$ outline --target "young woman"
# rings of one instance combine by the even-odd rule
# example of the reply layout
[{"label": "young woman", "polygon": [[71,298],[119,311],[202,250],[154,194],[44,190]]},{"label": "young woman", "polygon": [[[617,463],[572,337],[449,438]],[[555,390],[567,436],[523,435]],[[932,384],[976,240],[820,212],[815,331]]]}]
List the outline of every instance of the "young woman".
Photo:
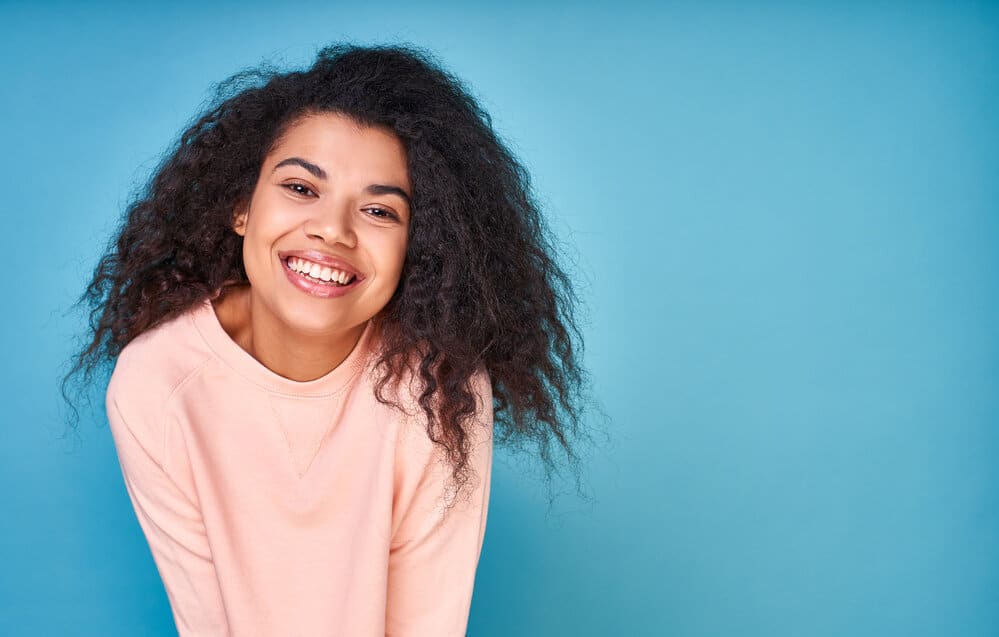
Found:
[{"label": "young woman", "polygon": [[335,45],[323,49],[310,69],[295,72],[245,71],[222,85],[216,105],[189,127],[135,202],[82,298],[92,306],[92,338],[71,373],[115,361],[106,394],[107,415],[129,496],[166,589],[180,635],[464,635],[486,523],[495,425],[497,442],[535,441],[549,469],[552,437],[575,462],[570,436],[580,435],[578,393],[583,379],[570,280],[557,266],[524,169],[498,139],[486,114],[462,85],[423,52],[408,47]]}]

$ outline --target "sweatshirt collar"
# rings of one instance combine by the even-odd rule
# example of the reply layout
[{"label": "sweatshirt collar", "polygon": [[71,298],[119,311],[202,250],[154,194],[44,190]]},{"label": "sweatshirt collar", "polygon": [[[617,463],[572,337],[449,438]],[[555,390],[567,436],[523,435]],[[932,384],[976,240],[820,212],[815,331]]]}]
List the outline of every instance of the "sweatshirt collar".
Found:
[{"label": "sweatshirt collar", "polygon": [[353,350],[341,364],[323,376],[309,381],[296,381],[280,375],[266,367],[235,342],[223,328],[216,314],[210,298],[206,298],[190,315],[194,326],[217,357],[247,380],[271,392],[302,397],[320,397],[339,393],[356,375],[363,368],[369,357],[374,322],[369,320]]}]

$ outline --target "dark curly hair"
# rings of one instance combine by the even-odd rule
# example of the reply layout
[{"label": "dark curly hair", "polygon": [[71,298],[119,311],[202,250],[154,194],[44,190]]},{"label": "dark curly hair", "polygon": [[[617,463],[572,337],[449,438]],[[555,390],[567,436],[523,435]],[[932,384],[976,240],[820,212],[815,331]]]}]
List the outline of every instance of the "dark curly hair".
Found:
[{"label": "dark curly hair", "polygon": [[86,385],[101,364],[115,359],[124,346],[142,333],[181,314],[230,285],[249,283],[241,257],[243,237],[232,231],[233,211],[251,198],[263,160],[289,126],[305,114],[331,112],[343,114],[364,125],[389,127],[404,144],[413,191],[410,233],[400,284],[378,317],[384,348],[376,367],[383,370],[375,392],[380,402],[399,406],[381,395],[385,384],[407,373],[423,382],[418,402],[426,414],[428,435],[445,450],[458,488],[468,480],[469,436],[463,425],[477,405],[469,380],[482,363],[492,379],[495,443],[521,449],[524,441],[536,442],[550,483],[552,470],[551,439],[556,439],[579,478],[579,457],[569,439],[592,440],[582,424],[588,375],[581,366],[582,338],[575,322],[578,300],[569,277],[557,265],[548,231],[531,191],[528,173],[496,135],[489,117],[459,80],[441,67],[428,52],[409,45],[373,46],[338,44],[321,49],[314,64],[305,71],[280,72],[267,65],[240,72],[217,85],[213,103],[185,130],[142,190],[135,196],[86,289],[74,305],[89,303],[88,342],[63,380],[63,397],[69,379],[83,369]]}]

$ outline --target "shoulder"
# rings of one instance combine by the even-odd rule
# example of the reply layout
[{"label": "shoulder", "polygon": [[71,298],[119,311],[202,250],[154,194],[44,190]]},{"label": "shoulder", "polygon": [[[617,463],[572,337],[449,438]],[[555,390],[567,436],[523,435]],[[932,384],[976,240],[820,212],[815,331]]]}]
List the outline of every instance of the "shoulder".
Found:
[{"label": "shoulder", "polygon": [[[404,356],[402,363],[398,365],[398,374],[384,385],[383,392],[399,405],[407,415],[419,418],[423,410],[419,403],[419,398],[427,388],[427,381],[422,377],[420,369],[423,362],[423,355],[419,350],[415,349]],[[471,374],[467,380],[466,387],[473,395],[476,401],[475,412],[480,415],[486,412],[492,417],[493,399],[491,376],[485,364],[480,364]],[[376,384],[380,377],[388,371],[386,366],[374,364],[380,360],[383,353],[381,342],[377,332],[373,338],[372,354],[367,367],[368,382]],[[439,404],[439,394],[431,399],[434,404]]]},{"label": "shoulder", "polygon": [[[426,387],[426,383],[419,375],[419,360],[414,358],[411,362],[411,368],[403,370],[397,384],[390,385],[394,388],[389,393],[401,408],[405,415],[401,420],[400,442],[418,450],[418,455],[425,456],[438,446],[434,444],[427,427],[427,418],[419,399]],[[481,365],[468,377],[467,386],[474,401],[473,412],[463,423],[462,428],[471,436],[474,446],[487,442],[491,443],[494,419],[493,394],[490,374],[485,365]],[[431,404],[438,408],[442,402],[439,393],[431,397]]]},{"label": "shoulder", "polygon": [[478,402],[477,412],[481,414],[488,412],[490,419],[492,418],[493,402],[493,395],[491,381],[491,376],[485,365],[481,365],[471,378],[472,391],[475,395]]},{"label": "shoulder", "polygon": [[174,391],[193,375],[213,356],[196,330],[191,315],[202,308],[199,304],[177,316],[146,331],[135,338],[124,347],[117,357],[106,391],[106,400],[108,411],[115,408],[125,420],[131,423],[151,422],[162,409]]}]

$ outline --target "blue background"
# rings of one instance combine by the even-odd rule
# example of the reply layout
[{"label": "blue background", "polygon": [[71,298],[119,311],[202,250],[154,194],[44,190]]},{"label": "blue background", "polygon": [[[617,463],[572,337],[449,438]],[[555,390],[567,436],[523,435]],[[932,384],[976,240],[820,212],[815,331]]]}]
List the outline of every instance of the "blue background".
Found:
[{"label": "blue background", "polygon": [[0,123],[4,148],[0,161],[4,311],[0,320],[4,394],[0,552],[0,634],[174,635],[168,602],[125,491],[101,406],[83,415],[80,445],[63,442],[58,381],[83,324],[65,311],[83,288],[130,195],[224,76],[265,60],[286,67],[307,65],[320,45],[342,37],[369,44],[402,40],[429,47],[471,87],[529,170],[553,231],[569,246],[570,266],[588,305],[586,362],[611,423],[612,440],[586,459],[590,502],[577,497],[568,478],[551,516],[543,486],[513,455],[498,452],[488,526],[468,630],[472,636],[545,635],[999,635],[999,208],[999,10],[991,3],[842,3],[836,8],[789,3],[735,3],[469,6],[463,3],[243,2],[176,3],[151,9],[111,3],[0,4]]}]

